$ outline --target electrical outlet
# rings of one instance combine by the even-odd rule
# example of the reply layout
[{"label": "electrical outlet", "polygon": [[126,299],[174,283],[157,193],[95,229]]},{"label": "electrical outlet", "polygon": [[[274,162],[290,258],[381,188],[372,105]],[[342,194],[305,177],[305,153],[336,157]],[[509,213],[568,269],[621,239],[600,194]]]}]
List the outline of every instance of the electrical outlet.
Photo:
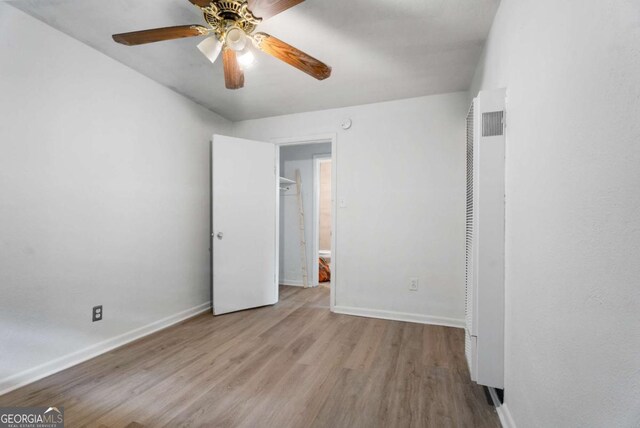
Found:
[{"label": "electrical outlet", "polygon": [[418,291],[419,278],[417,277],[411,277],[413,278],[409,278],[409,290],[412,291]]},{"label": "electrical outlet", "polygon": [[103,309],[102,305],[97,306],[93,307],[92,314],[92,322],[101,321],[103,317]]}]

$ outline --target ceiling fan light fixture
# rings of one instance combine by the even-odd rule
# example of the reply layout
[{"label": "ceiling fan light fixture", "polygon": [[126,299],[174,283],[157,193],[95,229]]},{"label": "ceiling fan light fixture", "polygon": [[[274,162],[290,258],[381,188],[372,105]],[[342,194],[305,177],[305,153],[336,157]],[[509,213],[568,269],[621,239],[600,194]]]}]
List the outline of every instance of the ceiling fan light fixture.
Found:
[{"label": "ceiling fan light fixture", "polygon": [[249,48],[250,47],[246,47],[245,49],[238,53],[237,58],[239,64],[244,67],[250,67],[255,61],[255,57],[253,53]]},{"label": "ceiling fan light fixture", "polygon": [[225,41],[226,45],[231,49],[238,52],[243,50],[247,44],[247,37],[244,31],[237,27],[233,27],[228,30],[226,34]]},{"label": "ceiling fan light fixture", "polygon": [[220,54],[223,46],[222,42],[215,36],[212,36],[207,38],[200,42],[197,46],[200,51],[213,63],[214,63]]}]

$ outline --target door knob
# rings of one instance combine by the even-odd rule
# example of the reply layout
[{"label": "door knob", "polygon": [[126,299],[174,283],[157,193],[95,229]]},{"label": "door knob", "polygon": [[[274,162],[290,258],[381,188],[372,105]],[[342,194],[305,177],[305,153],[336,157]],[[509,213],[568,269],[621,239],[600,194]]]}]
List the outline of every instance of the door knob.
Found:
[{"label": "door knob", "polygon": [[218,232],[216,236],[219,240],[222,240],[223,238],[223,234],[222,232]]}]

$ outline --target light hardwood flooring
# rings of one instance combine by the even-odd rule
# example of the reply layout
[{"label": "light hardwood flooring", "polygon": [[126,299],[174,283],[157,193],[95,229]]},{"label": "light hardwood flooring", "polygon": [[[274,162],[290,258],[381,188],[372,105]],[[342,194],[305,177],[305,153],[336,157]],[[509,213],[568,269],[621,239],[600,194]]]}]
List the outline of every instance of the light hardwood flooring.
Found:
[{"label": "light hardwood flooring", "polygon": [[213,318],[210,314],[199,316],[0,397],[0,406],[64,406],[66,426],[117,427],[328,427],[500,427],[497,413],[487,402],[482,388],[470,382],[464,356],[463,330],[334,314],[328,310],[329,290],[324,287],[309,289],[281,287],[281,301],[277,305]]}]

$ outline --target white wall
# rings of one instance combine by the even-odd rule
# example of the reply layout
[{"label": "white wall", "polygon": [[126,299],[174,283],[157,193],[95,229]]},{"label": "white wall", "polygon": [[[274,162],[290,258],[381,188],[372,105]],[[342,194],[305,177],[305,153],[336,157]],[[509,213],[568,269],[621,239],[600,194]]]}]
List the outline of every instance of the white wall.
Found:
[{"label": "white wall", "polygon": [[508,88],[507,136],[506,283],[507,290],[506,339],[506,407],[518,427],[640,427],[640,33],[640,3],[636,0],[587,0],[558,2],[550,0],[502,0],[472,91],[502,87]]},{"label": "white wall", "polygon": [[[7,5],[0,4],[0,391],[72,361],[92,346],[195,307],[204,307],[210,299],[209,246],[209,139],[213,132],[229,133],[231,123],[107,57]],[[104,304],[104,321],[91,323],[91,307]]]},{"label": "white wall", "polygon": [[[337,198],[346,200],[346,208],[338,208],[336,238],[336,306],[380,316],[391,316],[423,321],[463,325],[464,309],[465,117],[469,105],[466,92],[413,99],[239,122],[235,124],[235,134],[240,137],[267,140],[278,138],[302,138],[316,134],[337,133]],[[413,276],[420,277],[420,289],[417,293],[408,291],[408,279]],[[353,119],[353,127],[346,132],[340,128],[341,120],[347,117]]]},{"label": "white wall", "polygon": [[[313,155],[331,154],[331,143],[323,143],[293,146],[282,146],[280,153],[280,175],[295,181],[296,175],[296,170],[300,170],[302,187],[302,196],[305,219],[305,234],[308,277],[310,286],[317,283],[317,278],[313,277],[313,262],[317,263],[313,232],[314,188]],[[299,216],[295,184],[290,186],[290,191],[281,191],[280,216],[280,284],[304,286],[302,274],[300,247]]]}]

